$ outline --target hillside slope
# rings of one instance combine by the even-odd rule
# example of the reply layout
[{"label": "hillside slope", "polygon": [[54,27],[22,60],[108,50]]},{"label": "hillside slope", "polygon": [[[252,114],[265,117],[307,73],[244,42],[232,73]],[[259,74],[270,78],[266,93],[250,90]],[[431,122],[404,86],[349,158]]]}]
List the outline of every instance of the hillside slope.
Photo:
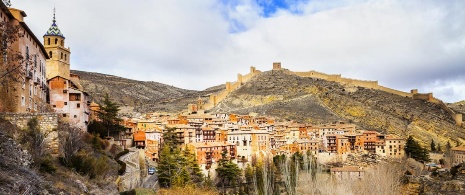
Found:
[{"label": "hillside slope", "polygon": [[284,71],[275,71],[262,72],[256,76],[232,93],[211,111],[216,112],[232,112],[245,114],[251,112],[256,112],[263,115],[273,116],[285,119],[317,124],[338,120],[343,120],[356,123],[363,128],[376,130],[382,132],[392,133],[403,136],[414,135],[424,143],[429,143],[432,138],[444,145],[450,138],[454,142],[465,143],[465,132],[463,128],[456,126],[454,121],[446,111],[436,104],[391,94],[383,91],[358,87],[344,86],[337,83],[319,79],[301,77],[289,74]]},{"label": "hillside slope", "polygon": [[142,112],[140,113],[157,111],[178,112],[187,108],[187,104],[196,102],[196,100],[201,96],[206,102],[208,98],[207,94],[215,92],[225,87],[217,86],[201,91],[187,90],[156,82],[150,82],[138,81],[110,75],[82,71],[72,70],[71,72],[80,76],[81,80],[81,84],[95,102],[100,103],[104,93],[108,93],[110,98],[122,106],[122,112]]}]

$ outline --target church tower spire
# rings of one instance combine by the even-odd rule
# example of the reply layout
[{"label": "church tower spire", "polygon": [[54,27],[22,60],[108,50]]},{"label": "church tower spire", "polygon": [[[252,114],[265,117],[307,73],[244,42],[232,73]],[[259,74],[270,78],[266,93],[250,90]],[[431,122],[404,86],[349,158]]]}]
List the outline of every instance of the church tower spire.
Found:
[{"label": "church tower spire", "polygon": [[47,31],[44,36],[44,46],[50,58],[46,61],[47,67],[47,79],[50,79],[56,76],[59,76],[64,78],[69,79],[70,75],[70,48],[65,48],[65,37],[62,33],[57,24],[56,19],[56,10],[54,6],[53,13],[53,19],[51,25]]}]

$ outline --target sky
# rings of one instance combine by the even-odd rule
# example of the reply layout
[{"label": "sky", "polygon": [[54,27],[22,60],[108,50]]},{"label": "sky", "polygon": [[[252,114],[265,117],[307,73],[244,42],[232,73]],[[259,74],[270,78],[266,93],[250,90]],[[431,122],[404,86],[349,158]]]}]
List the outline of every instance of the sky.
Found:
[{"label": "sky", "polygon": [[331,0],[194,0],[144,0],[134,1],[112,0],[11,0],[13,7],[23,10],[27,13],[26,23],[40,39],[52,23],[53,7],[56,7],[57,24],[66,38],[66,46],[71,48],[71,69],[109,74],[137,80],[160,82],[182,88],[200,90],[229,81],[235,81],[238,73],[247,74],[251,65],[262,71],[271,70],[273,62],[281,62],[284,68],[295,71],[308,71],[313,70],[330,74],[340,74],[344,77],[365,80],[377,80],[380,85],[404,91],[417,88],[420,93],[434,92],[434,96],[446,102],[456,102],[465,99],[465,1],[461,0]]}]

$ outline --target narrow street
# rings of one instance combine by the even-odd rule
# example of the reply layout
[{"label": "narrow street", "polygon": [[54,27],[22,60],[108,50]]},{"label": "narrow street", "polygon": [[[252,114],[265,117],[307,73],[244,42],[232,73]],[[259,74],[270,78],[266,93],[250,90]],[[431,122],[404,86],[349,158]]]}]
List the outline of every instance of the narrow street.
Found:
[{"label": "narrow street", "polygon": [[152,175],[149,175],[148,177],[142,185],[141,187],[143,188],[154,189],[158,181],[158,178],[156,174]]}]

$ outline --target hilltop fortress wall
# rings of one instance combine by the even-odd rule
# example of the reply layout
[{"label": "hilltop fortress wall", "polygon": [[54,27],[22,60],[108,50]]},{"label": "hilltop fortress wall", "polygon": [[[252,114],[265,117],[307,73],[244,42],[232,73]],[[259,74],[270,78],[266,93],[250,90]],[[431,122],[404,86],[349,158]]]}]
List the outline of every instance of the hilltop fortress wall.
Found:
[{"label": "hilltop fortress wall", "polygon": [[[422,100],[430,102],[437,104],[451,115],[451,116],[455,121],[457,125],[462,126],[462,115],[456,113],[451,109],[443,102],[433,96],[433,93],[418,93],[418,89],[412,89],[410,93],[397,90],[382,86],[378,84],[378,81],[371,81],[352,79],[348,78],[344,78],[339,74],[327,74],[315,71],[301,72],[295,72],[287,70],[282,68],[280,62],[274,62],[272,71],[279,70],[285,70],[289,74],[293,74],[297,76],[304,77],[308,77],[326,80],[339,83],[345,85],[360,87],[379,90],[404,97],[411,98],[417,100]],[[226,82],[225,90],[215,94],[210,95],[210,100],[205,106],[206,109],[210,109],[217,105],[221,101],[225,99],[230,93],[237,89],[243,84],[248,81],[253,77],[261,72],[254,67],[250,67],[250,71],[247,75],[238,74],[237,81],[233,82]]]},{"label": "hilltop fortress wall", "polygon": [[256,69],[256,68],[252,66],[249,73],[245,75],[239,74],[237,76],[237,80],[234,82],[226,82],[225,84],[225,88],[224,90],[220,92],[215,94],[211,94],[209,97],[209,102],[204,105],[205,109],[210,109],[217,105],[220,102],[226,98],[229,94],[237,89],[243,84],[248,81],[256,75],[261,73],[262,72]]}]

